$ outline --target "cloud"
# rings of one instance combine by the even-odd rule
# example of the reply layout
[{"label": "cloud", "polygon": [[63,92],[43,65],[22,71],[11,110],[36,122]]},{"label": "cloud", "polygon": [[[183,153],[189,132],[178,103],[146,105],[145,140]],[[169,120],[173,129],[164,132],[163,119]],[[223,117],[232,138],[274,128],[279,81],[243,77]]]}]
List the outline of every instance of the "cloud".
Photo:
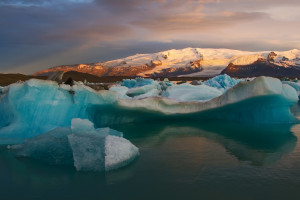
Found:
[{"label": "cloud", "polygon": [[217,13],[213,15],[207,15],[199,13],[190,14],[192,13],[185,14],[169,15],[156,16],[150,19],[144,20],[138,20],[134,22],[139,26],[146,28],[150,30],[161,31],[176,31],[191,32],[195,33],[195,31],[205,31],[213,29],[219,29],[225,26],[229,26],[236,23],[246,21],[255,20],[268,16],[264,13],[258,12],[247,13],[243,12],[227,12],[225,13]]},{"label": "cloud", "polygon": [[[300,19],[292,19],[294,15],[290,15],[283,7],[290,6],[297,8],[300,4],[299,0],[182,0],[43,0],[0,0],[0,70],[10,67],[19,67],[26,62],[29,67],[31,62],[42,64],[45,59],[45,66],[63,63],[71,63],[81,58],[83,63],[91,58],[91,54],[97,57],[94,51],[98,51],[99,57],[103,58],[100,54],[105,55],[108,59],[107,48],[120,53],[115,47],[119,46],[126,47],[128,52],[140,53],[138,45],[149,45],[153,52],[160,50],[163,45],[167,46],[165,41],[171,42],[179,48],[191,44],[210,46],[220,43],[220,47],[235,48],[240,48],[242,44],[247,44],[252,51],[254,46],[261,50],[265,45],[280,48],[294,48],[292,41],[298,40],[290,37],[300,31],[297,25]],[[262,42],[261,40],[278,41],[282,42],[270,43]],[[70,55],[63,58],[58,58],[60,54]],[[278,17],[274,17],[274,13],[279,13]],[[284,19],[284,23],[279,20]]]}]

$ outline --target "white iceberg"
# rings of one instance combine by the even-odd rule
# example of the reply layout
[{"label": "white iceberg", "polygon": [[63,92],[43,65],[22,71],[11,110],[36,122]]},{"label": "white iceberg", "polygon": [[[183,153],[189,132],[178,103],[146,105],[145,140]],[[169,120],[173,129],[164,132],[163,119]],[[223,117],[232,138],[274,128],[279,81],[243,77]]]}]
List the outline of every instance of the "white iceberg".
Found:
[{"label": "white iceberg", "polygon": [[204,85],[199,85],[195,86],[190,84],[184,84],[178,85],[174,85],[170,87],[167,88],[163,95],[163,96],[180,102],[193,101],[207,101],[219,96],[222,95],[222,91],[221,93],[218,89]]},{"label": "white iceberg", "polygon": [[110,135],[106,137],[105,146],[105,169],[107,170],[111,170],[119,168],[123,166],[125,166],[134,160],[139,154],[138,148],[133,145],[127,140],[123,138]]},{"label": "white iceberg", "polygon": [[129,89],[130,88],[124,87],[126,86],[115,85],[111,87],[110,86],[109,91],[111,91],[117,93],[119,96],[119,98],[124,99],[130,99],[132,98],[126,95],[128,94],[126,94]]},{"label": "white iceberg", "polygon": [[126,93],[127,96],[132,97],[136,97],[138,96],[147,94],[148,92],[152,92],[154,90],[160,90],[160,88],[158,84],[150,84],[152,85],[147,85],[140,87],[133,88],[128,90]]},{"label": "white iceberg", "polygon": [[297,92],[300,100],[300,83],[298,82],[284,81],[282,82],[285,84],[287,84],[294,88]]}]

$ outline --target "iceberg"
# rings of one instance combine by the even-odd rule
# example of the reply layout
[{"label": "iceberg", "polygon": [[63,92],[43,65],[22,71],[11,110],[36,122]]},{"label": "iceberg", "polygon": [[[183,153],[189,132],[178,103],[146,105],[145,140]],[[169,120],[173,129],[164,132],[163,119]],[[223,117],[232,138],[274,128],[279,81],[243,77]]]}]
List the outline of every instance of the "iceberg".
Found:
[{"label": "iceberg", "polygon": [[151,79],[135,78],[137,79],[126,79],[119,85],[115,85],[110,88],[110,91],[114,91],[118,93],[121,99],[141,99],[149,97],[156,97],[160,96],[169,98],[180,102],[191,101],[206,101],[214,98],[220,95],[240,82],[243,79],[235,79],[225,74],[217,76],[204,82],[199,86],[195,86],[187,83],[179,85],[175,85],[168,81],[167,79],[163,81],[155,81]]},{"label": "iceberg", "polygon": [[200,85],[196,86],[189,84],[181,84],[179,85],[174,85],[170,87],[167,88],[163,95],[163,96],[179,102],[194,101],[207,101],[219,96],[222,95],[222,92],[215,88],[204,85]]},{"label": "iceberg", "polygon": [[151,97],[156,97],[160,96],[161,92],[161,90],[154,88],[146,92],[145,93],[134,97],[134,99],[141,99]]},{"label": "iceberg", "polygon": [[113,86],[109,89],[110,91],[118,93],[120,99],[139,99],[156,96],[159,96],[161,92],[161,88],[157,87],[157,85],[148,85],[140,87],[130,89],[124,86],[120,86],[117,85]]},{"label": "iceberg", "polygon": [[138,148],[133,145],[127,140],[121,137],[119,137],[110,135],[106,137],[105,146],[105,168],[107,171],[116,169],[127,165],[135,159],[139,154]]},{"label": "iceberg", "polygon": [[149,97],[156,97],[161,96],[162,93],[169,87],[173,85],[173,84],[166,79],[167,80],[161,81],[155,81],[151,79],[138,78],[134,79],[124,79],[120,86],[119,84],[114,85],[109,89],[110,91],[118,93],[120,99],[141,99]]},{"label": "iceberg", "polygon": [[297,91],[299,98],[300,100],[300,83],[298,82],[284,81],[283,80],[283,84],[286,84],[292,87]]},{"label": "iceberg", "polygon": [[220,75],[212,78],[202,83],[205,85],[216,88],[222,91],[225,91],[239,83],[243,79],[236,79],[232,78],[229,76],[225,74],[224,75]]},{"label": "iceberg", "polygon": [[58,85],[57,82],[32,79],[23,83],[18,83],[8,86],[0,101],[0,143],[19,143],[26,139],[49,131],[55,128],[70,126],[72,118],[89,118],[89,114],[87,113],[87,109],[94,104],[101,105],[112,104],[117,102],[118,95],[116,93],[105,91],[98,92],[86,86],[80,85],[75,85],[72,87],[68,85]]},{"label": "iceberg", "polygon": [[290,109],[298,100],[297,92],[290,86],[282,83],[279,79],[268,77],[260,77],[248,82],[243,81],[228,90],[220,96],[204,102],[194,101],[196,102],[178,102],[168,98],[161,98],[154,97],[138,100],[119,100],[118,103],[124,108],[137,109],[141,111],[146,110],[153,112],[155,111],[166,116],[158,115],[158,117],[164,118],[170,118],[174,117],[177,119],[181,117],[185,119],[189,118],[193,120],[214,119],[227,120],[262,123],[296,123],[297,121],[295,117],[291,114]]},{"label": "iceberg", "polygon": [[135,79],[124,79],[122,83],[121,82],[121,86],[124,86],[128,88],[133,88],[140,87],[148,85],[152,85],[155,81],[152,79],[137,78]]},{"label": "iceberg", "polygon": [[149,85],[143,86],[142,87],[138,87],[130,89],[126,92],[126,95],[130,97],[134,97],[142,95],[144,95],[149,92],[153,93],[153,90],[157,91],[161,89],[160,88],[159,85],[153,84]]},{"label": "iceberg", "polygon": [[7,148],[15,152],[17,157],[29,157],[41,161],[50,165],[71,165],[74,163],[72,154],[72,150],[69,144],[67,136],[68,134],[72,134],[71,128],[67,127],[60,127],[43,134],[42,134],[30,139],[25,140],[23,143],[15,145],[9,146]]},{"label": "iceberg", "polygon": [[108,171],[122,167],[133,161],[139,154],[139,150],[130,142],[122,137],[122,133],[109,128],[95,129],[93,123],[86,119],[81,119],[77,118],[72,120],[71,127],[60,127],[48,132],[27,140],[20,144],[10,146],[9,149],[13,150],[18,157],[27,157],[35,159],[51,165],[59,165],[74,166],[77,171]]},{"label": "iceberg", "polygon": [[[70,127],[73,118],[87,119],[95,124],[96,128],[104,128],[108,126],[142,121],[177,120],[187,120],[198,121],[210,119],[217,120],[242,121],[248,123],[293,123],[297,122],[296,118],[291,114],[290,109],[298,100],[298,95],[295,89],[277,79],[268,77],[258,77],[251,81],[241,81],[229,89],[223,90],[236,83],[223,84],[222,89],[205,85],[194,86],[189,84],[175,85],[167,84],[162,88],[160,83],[155,81],[145,83],[143,79],[134,81],[144,86],[129,88],[122,86],[114,86],[112,91],[96,91],[86,86],[79,84],[72,86],[56,83],[51,81],[37,80],[32,79],[23,83],[16,83],[4,88],[0,100],[0,144],[14,144],[21,143],[25,140],[50,131],[59,127]],[[132,91],[133,97],[127,96],[128,91]],[[91,125],[87,123],[81,125],[87,128]]]},{"label": "iceberg", "polygon": [[72,119],[71,124],[71,128],[73,132],[77,132],[82,133],[82,132],[87,133],[95,132],[94,125],[94,124],[87,119]]},{"label": "iceberg", "polygon": [[69,142],[72,150],[75,168],[79,171],[104,171],[105,169],[105,144],[106,136],[103,136],[100,131],[100,134],[71,134],[67,136]]},{"label": "iceberg", "polygon": [[130,99],[132,98],[126,95],[128,94],[126,94],[129,89],[130,88],[124,87],[126,86],[115,85],[111,87],[110,86],[109,91],[117,93],[119,96],[119,98],[124,99]]}]

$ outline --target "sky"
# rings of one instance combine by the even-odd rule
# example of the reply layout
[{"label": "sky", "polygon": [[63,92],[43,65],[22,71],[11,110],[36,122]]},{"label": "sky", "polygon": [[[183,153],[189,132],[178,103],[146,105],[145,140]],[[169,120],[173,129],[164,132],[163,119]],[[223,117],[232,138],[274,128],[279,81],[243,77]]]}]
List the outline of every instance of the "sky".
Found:
[{"label": "sky", "polygon": [[139,53],[154,53],[159,51],[189,47],[210,48],[226,48],[253,51],[270,50],[281,50],[300,49],[300,0],[294,0],[149,0],[0,0],[0,73],[20,73],[29,74],[58,65],[69,64],[89,63],[109,60],[128,56]]}]

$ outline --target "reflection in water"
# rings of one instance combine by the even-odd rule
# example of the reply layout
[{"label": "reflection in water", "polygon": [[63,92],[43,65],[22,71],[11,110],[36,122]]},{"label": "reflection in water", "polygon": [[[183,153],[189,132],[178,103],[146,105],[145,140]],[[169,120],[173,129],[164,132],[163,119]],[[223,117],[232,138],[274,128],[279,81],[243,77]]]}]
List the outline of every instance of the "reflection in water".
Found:
[{"label": "reflection in water", "polygon": [[46,184],[48,188],[49,187],[57,185],[58,182],[64,185],[68,185],[75,180],[78,180],[80,183],[86,179],[89,180],[92,176],[93,180],[97,180],[93,183],[96,185],[103,185],[107,184],[114,183],[125,180],[130,177],[136,161],[129,165],[129,167],[122,168],[118,170],[107,173],[101,172],[77,172],[76,169],[68,166],[58,166],[48,165],[39,161],[34,160],[29,158],[15,158],[14,154],[6,149],[4,146],[0,146],[0,176],[1,172],[5,172],[6,176],[10,176],[13,182],[19,185],[29,185],[34,188],[43,188]]},{"label": "reflection in water", "polygon": [[[155,126],[149,123],[123,127],[119,127],[119,130],[123,131],[126,133],[136,133],[126,135],[130,140],[134,140],[136,138],[143,138],[142,146],[147,146],[151,145],[156,146],[160,145],[169,138],[189,136],[202,137],[209,139],[220,144],[229,152],[241,161],[249,161],[254,165],[262,166],[262,165],[274,163],[280,159],[282,155],[287,154],[295,148],[297,141],[297,137],[290,131],[291,125],[266,125],[260,126],[232,123],[217,123],[207,122],[203,124],[174,122],[167,125],[160,123],[156,123]],[[134,131],[133,129],[140,130],[139,132]]]},{"label": "reflection in water", "polygon": [[299,99],[298,103],[291,108],[291,112],[295,117],[296,115],[296,119],[297,117],[300,121],[300,101]]},{"label": "reflection in water", "polygon": [[[13,154],[4,147],[0,147],[0,188],[1,198],[6,197],[12,199],[32,199],[33,195],[37,200],[45,196],[49,199],[85,199],[87,195],[92,199],[164,199],[173,197],[173,199],[182,199],[186,197],[194,197],[206,199],[215,195],[216,199],[231,199],[234,192],[237,199],[254,199],[263,193],[262,199],[281,199],[280,190],[288,191],[289,198],[298,193],[299,179],[299,144],[296,148],[297,139],[300,135],[300,125],[256,125],[221,122],[202,121],[198,122],[184,122],[175,120],[164,122],[150,121],[146,123],[137,123],[118,125],[111,127],[122,132],[127,139],[140,148],[140,157],[130,165],[118,170],[106,173],[78,173],[74,168],[66,167],[51,166],[29,159],[16,159]],[[252,191],[253,195],[245,198],[245,191]],[[214,193],[216,187],[219,193]],[[14,193],[10,191],[21,191]],[[245,190],[236,190],[240,188]]]},{"label": "reflection in water", "polygon": [[[297,138],[290,130],[292,125],[252,125],[232,123],[216,123],[208,122],[201,124],[176,122],[165,124],[156,122],[155,125],[151,123],[129,124],[123,126],[113,127],[124,132],[126,138],[132,141],[139,139],[138,148],[156,148],[163,145],[169,138],[183,140],[184,137],[203,138],[210,140],[221,145],[228,152],[236,157],[239,161],[249,161],[251,164],[261,166],[274,163],[279,160],[283,155],[293,151],[297,143]],[[23,174],[28,174],[33,180],[36,174],[39,180],[42,176],[47,180],[56,182],[56,178],[53,174],[63,175],[66,171],[73,171],[68,175],[76,176],[77,174],[74,168],[49,166],[36,161],[31,160],[27,158],[15,159],[12,154],[2,147],[0,159],[2,163],[9,165],[8,168]],[[130,176],[133,165],[111,173],[107,177],[109,178],[108,182],[116,182],[118,179],[123,180]]]}]

